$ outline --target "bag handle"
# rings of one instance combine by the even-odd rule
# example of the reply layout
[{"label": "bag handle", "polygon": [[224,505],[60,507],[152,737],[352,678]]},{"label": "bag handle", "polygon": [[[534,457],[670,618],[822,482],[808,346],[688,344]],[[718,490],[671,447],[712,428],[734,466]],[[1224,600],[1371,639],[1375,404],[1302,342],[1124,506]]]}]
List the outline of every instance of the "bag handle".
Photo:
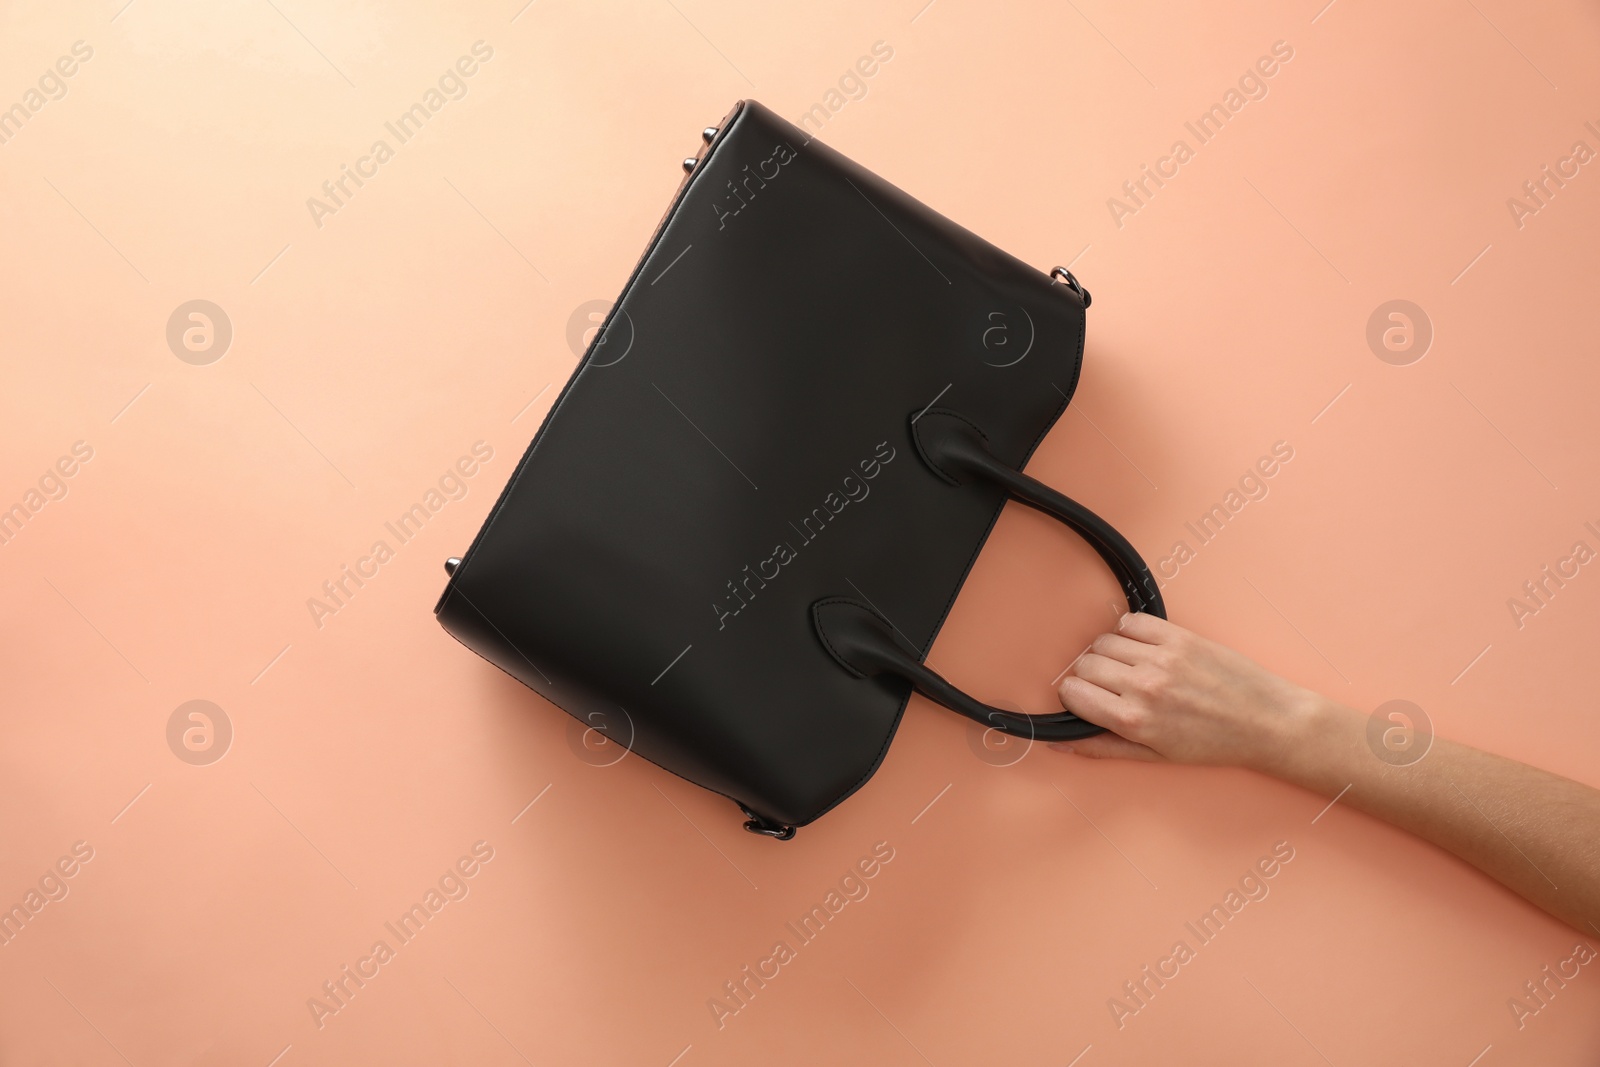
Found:
[{"label": "bag handle", "polygon": [[[1112,569],[1121,584],[1131,611],[1166,617],[1164,602],[1151,572],[1131,544],[1109,524],[1067,496],[1005,464],[989,450],[985,433],[969,420],[949,409],[930,408],[912,417],[912,437],[921,458],[935,475],[954,487],[970,481],[986,482],[1002,488],[1010,497],[1052,516],[1083,536]],[[828,653],[856,678],[889,673],[910,682],[916,690],[937,703],[1007,734],[1046,741],[1074,740],[1103,732],[1102,728],[1067,712],[1038,715],[1017,714],[983,703],[953,685],[922,663],[916,649],[872,606],[843,596],[819,600],[812,608],[814,626]]]}]

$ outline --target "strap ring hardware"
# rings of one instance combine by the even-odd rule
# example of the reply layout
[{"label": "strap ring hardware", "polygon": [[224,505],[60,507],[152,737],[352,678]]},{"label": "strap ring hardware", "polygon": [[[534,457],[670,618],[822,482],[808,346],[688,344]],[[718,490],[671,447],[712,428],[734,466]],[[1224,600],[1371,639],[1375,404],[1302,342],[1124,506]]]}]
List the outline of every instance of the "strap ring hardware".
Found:
[{"label": "strap ring hardware", "polygon": [[1061,266],[1055,266],[1050,273],[1053,282],[1062,282],[1077,295],[1086,309],[1092,304],[1092,298],[1088,290],[1082,286],[1070,270]]}]

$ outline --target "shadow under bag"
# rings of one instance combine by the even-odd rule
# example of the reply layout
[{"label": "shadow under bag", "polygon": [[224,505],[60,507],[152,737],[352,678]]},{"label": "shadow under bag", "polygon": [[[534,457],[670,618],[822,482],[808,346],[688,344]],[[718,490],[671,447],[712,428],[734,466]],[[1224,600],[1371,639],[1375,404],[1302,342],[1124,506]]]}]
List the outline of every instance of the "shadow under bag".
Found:
[{"label": "shadow under bag", "polygon": [[912,690],[981,723],[1022,737],[1063,741],[1100,732],[1072,714],[1020,715],[982,704],[921,664],[1007,498],[1055,516],[1086,538],[1118,576],[1132,610],[1165,615],[1153,576],[1126,539],[1083,507],[1019,471],[1072,396],[1079,376],[1089,295],[1064,268],[1045,275],[972,234],[750,100],[705,136],[677,196],[609,316],[555,403],[467,553],[446,565],[451,577],[434,611],[454,637],[584,723],[673,773],[738,802],[751,831],[785,839],[857,791],[880,765]]}]

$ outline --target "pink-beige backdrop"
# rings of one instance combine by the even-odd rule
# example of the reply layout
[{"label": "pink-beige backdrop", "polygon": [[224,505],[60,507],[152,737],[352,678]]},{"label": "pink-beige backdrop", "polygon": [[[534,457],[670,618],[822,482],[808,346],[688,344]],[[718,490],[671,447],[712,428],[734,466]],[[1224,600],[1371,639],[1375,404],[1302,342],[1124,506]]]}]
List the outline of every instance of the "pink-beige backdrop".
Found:
[{"label": "pink-beige backdrop", "polygon": [[[1526,989],[1600,934],[1565,929],[1448,856],[1324,798],[1241,772],[1104,763],[986,740],[958,717],[915,698],[880,773],[853,798],[787,845],[745,834],[730,804],[574,729],[566,716],[456,645],[431,619],[446,557],[463,551],[670,199],[703,127],[751,96],[1040,269],[1067,262],[1095,294],[1081,391],[1029,468],[1114,520],[1159,568],[1173,618],[1364,711],[1409,700],[1412,724],[1597,785],[1600,569],[1574,547],[1600,548],[1600,445],[1593,317],[1600,228],[1600,14],[1576,0],[1531,7],[1502,0],[1235,2],[1189,9],[1119,0],[747,3],[688,0],[378,3],[18,0],[0,15],[0,337],[0,604],[0,1060],[8,1064],[923,1064],[1593,1064],[1600,1055],[1600,963],[1534,1000]],[[1088,549],[1036,514],[1007,510],[930,658],[965,685],[1037,711],[1052,707],[1052,682],[1111,617],[1115,586]],[[1288,858],[1211,941],[1188,928],[1275,850]],[[786,925],[831,900],[843,906],[810,942]],[[432,517],[403,543],[385,525],[420,501]],[[1274,447],[1293,458],[1229,497]],[[1193,955],[1158,987],[1155,972],[1182,939]],[[828,897],[876,847],[875,875]],[[420,933],[395,927],[420,902]]]}]

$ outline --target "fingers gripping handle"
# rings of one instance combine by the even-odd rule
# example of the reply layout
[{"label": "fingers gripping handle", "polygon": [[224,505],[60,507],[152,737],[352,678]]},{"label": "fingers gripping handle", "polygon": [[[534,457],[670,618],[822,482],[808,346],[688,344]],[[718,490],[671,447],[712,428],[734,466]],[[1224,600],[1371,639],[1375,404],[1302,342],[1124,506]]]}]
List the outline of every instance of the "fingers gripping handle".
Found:
[{"label": "fingers gripping handle", "polygon": [[[920,456],[934,474],[952,486],[986,482],[1002,488],[1008,495],[1061,521],[1083,536],[1113,570],[1133,611],[1165,617],[1165,607],[1153,575],[1130,543],[1096,514],[1048,486],[1006,465],[989,451],[983,432],[961,415],[944,409],[927,409],[912,420],[912,435]],[[956,687],[922,663],[916,649],[873,607],[846,597],[819,600],[812,608],[814,627],[830,655],[853,675],[862,678],[886,674],[904,679],[930,700],[1008,734],[1045,741],[1074,740],[1102,732],[1102,728],[1066,712],[1042,715],[1017,714],[985,704]]]}]

